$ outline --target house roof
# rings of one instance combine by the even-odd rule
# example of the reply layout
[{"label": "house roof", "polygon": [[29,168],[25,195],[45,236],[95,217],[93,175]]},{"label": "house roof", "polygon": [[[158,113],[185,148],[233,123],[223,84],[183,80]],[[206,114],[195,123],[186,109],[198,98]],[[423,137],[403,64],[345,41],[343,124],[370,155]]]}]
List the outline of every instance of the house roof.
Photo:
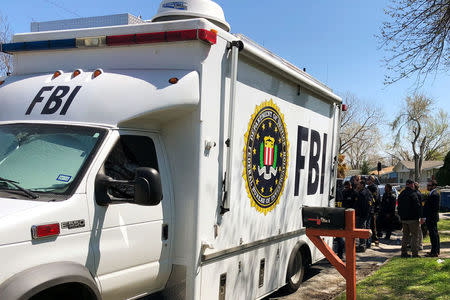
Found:
[{"label": "house roof", "polygon": [[[434,160],[436,161],[423,161],[422,166],[422,170],[437,169],[442,167],[444,163],[445,162],[438,160]],[[404,166],[408,169],[410,170],[414,170],[415,166],[415,165],[414,161],[400,161],[395,167],[396,170],[399,165],[400,167],[400,164]]]},{"label": "house roof", "polygon": [[[394,168],[394,166],[389,166],[391,167],[386,167],[382,169],[379,173],[381,175],[387,174],[388,173],[392,173]],[[373,171],[369,174],[373,175],[377,175],[378,173],[377,171]]]}]

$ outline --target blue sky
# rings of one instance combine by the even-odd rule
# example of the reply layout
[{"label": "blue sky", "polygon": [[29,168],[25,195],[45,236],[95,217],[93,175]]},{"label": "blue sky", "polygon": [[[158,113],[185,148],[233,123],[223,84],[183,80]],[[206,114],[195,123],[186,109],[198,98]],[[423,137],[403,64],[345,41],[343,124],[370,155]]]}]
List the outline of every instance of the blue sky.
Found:
[{"label": "blue sky", "polygon": [[[404,98],[413,92],[415,79],[402,81],[388,86],[384,86],[384,69],[381,61],[385,52],[378,50],[378,44],[375,36],[378,32],[382,22],[385,18],[383,11],[389,0],[366,1],[356,0],[337,1],[333,0],[299,1],[247,0],[216,0],[223,8],[232,32],[244,34],[273,52],[302,68],[306,68],[307,72],[326,84],[339,94],[349,91],[359,98],[382,107],[385,113],[387,121],[392,120],[394,113],[400,109]],[[18,1],[3,1],[0,10],[8,19],[14,33],[29,32],[31,21],[42,21],[103,15],[128,12],[135,15],[140,15],[145,19],[151,19],[158,9],[160,0],[106,1],[102,0],[90,1],[80,0],[76,1],[58,0],[22,0]],[[436,100],[436,105],[443,108],[450,113],[450,72],[431,75],[420,91]]]}]

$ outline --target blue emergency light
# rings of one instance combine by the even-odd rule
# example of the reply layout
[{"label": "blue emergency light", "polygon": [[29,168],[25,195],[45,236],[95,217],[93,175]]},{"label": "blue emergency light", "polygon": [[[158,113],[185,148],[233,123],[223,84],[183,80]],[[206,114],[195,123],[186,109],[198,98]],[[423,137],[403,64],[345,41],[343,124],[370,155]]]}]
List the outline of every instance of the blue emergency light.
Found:
[{"label": "blue emergency light", "polygon": [[76,39],[61,39],[59,40],[36,41],[34,42],[23,42],[13,43],[1,44],[0,47],[1,52],[9,53],[12,52],[24,51],[43,50],[54,50],[61,49],[76,48]]}]

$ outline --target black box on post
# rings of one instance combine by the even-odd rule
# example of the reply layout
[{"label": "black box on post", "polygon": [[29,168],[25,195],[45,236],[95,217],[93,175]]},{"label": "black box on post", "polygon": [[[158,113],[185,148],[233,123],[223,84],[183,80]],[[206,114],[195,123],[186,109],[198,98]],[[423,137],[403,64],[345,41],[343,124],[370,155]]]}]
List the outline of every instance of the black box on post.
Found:
[{"label": "black box on post", "polygon": [[328,229],[345,229],[345,208],[318,207],[304,207],[302,211],[303,222],[303,226],[307,228]]}]

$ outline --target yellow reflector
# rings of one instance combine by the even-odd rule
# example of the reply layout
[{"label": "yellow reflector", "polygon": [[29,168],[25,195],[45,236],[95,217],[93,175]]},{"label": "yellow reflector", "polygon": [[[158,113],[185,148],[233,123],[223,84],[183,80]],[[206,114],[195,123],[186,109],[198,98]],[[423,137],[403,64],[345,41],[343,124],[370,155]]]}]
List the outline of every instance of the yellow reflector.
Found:
[{"label": "yellow reflector", "polygon": [[173,77],[175,78],[170,78],[169,81],[169,83],[174,84],[176,84],[178,82],[178,78]]},{"label": "yellow reflector", "polygon": [[219,33],[218,32],[217,30],[213,29],[210,30],[210,31],[215,34]]}]

